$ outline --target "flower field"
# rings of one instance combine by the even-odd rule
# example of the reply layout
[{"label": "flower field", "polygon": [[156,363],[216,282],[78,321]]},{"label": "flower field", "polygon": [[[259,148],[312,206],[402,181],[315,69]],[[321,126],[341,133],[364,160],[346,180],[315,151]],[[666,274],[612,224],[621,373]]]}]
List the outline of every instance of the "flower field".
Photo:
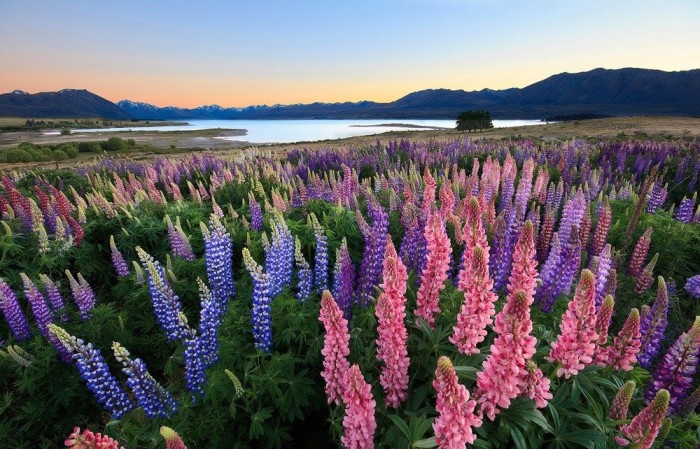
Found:
[{"label": "flower field", "polygon": [[696,448],[699,438],[700,376],[696,376],[700,346],[700,210],[697,200],[700,154],[698,142],[473,140],[425,142],[391,141],[364,148],[336,150],[294,150],[281,157],[251,149],[232,161],[202,154],[140,162],[104,158],[74,170],[3,173],[0,188],[0,448],[87,447],[167,448],[372,448],[602,448],[618,446]]}]

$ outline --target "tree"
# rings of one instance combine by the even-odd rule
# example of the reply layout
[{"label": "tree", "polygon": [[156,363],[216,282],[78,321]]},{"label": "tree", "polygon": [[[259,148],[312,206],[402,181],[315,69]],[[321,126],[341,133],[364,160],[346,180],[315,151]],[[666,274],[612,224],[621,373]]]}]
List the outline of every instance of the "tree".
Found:
[{"label": "tree", "polygon": [[480,130],[493,128],[492,119],[489,112],[484,110],[476,110],[472,111],[467,111],[463,112],[458,116],[455,129],[465,131]]}]

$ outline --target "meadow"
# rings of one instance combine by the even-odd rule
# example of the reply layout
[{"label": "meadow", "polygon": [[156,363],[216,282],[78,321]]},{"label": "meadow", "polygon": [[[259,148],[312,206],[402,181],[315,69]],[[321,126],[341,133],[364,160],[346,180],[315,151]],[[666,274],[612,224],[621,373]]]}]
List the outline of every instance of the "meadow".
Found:
[{"label": "meadow", "polygon": [[[240,150],[232,156],[203,153],[141,161],[104,157],[74,169],[46,170],[6,169],[0,185],[0,340],[0,443],[9,448],[59,448],[76,427],[105,435],[128,448],[188,447],[275,448],[283,447],[516,448],[696,447],[699,441],[700,381],[696,375],[700,345],[700,210],[697,200],[700,148],[697,138],[662,140],[596,138],[588,140],[474,139],[455,137],[420,141],[394,140],[336,148],[300,148],[282,153],[255,149]],[[118,447],[82,444],[76,435],[65,442],[76,447]]]}]

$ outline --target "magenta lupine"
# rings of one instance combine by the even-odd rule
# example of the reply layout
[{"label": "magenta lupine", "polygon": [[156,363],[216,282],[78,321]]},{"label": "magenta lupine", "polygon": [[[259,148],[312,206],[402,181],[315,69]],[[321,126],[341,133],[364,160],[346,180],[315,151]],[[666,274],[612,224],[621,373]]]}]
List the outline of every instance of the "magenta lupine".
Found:
[{"label": "magenta lupine", "polygon": [[124,446],[121,446],[119,442],[106,435],[102,435],[101,433],[94,433],[86,428],[82,433],[79,427],[75,427],[72,432],[64,442],[64,446],[76,449],[124,449]]},{"label": "magenta lupine", "polygon": [[700,346],[700,317],[696,317],[694,323],[688,331],[680,335],[674,344],[670,347],[657,367],[645,392],[645,397],[649,402],[662,388],[667,390],[671,393],[669,410],[672,414],[687,395],[697,369]]},{"label": "magenta lupine", "polygon": [[421,284],[417,293],[416,323],[420,326],[420,318],[424,319],[430,328],[435,328],[435,314],[440,312],[439,301],[440,291],[445,288],[445,282],[448,276],[450,257],[452,250],[450,242],[445,230],[445,225],[439,215],[435,214],[430,217],[425,229],[425,235],[428,253],[426,264],[421,276]]},{"label": "magenta lupine", "polygon": [[630,446],[634,449],[650,449],[659,433],[660,428],[669,408],[669,392],[664,389],[658,391],[658,392],[650,403],[637,415],[632,420],[629,424],[620,427],[621,436],[616,436],[616,442],[622,446]]},{"label": "magenta lupine", "polygon": [[595,279],[591,270],[583,269],[574,297],[569,303],[568,308],[562,317],[560,328],[560,333],[556,341],[552,343],[548,360],[559,364],[556,373],[558,377],[564,377],[568,379],[571,375],[575,375],[587,365],[592,363],[598,337],[595,328],[596,317],[595,312]]},{"label": "magenta lupine", "polygon": [[598,214],[597,220],[593,237],[591,244],[590,256],[598,256],[606,245],[608,235],[612,222],[612,212],[607,195],[603,200],[602,207]]},{"label": "magenta lupine", "polygon": [[636,387],[635,381],[631,380],[625,383],[619,390],[610,406],[608,414],[609,418],[616,420],[621,420],[626,418],[627,416],[628,409]]},{"label": "magenta lupine", "polygon": [[398,256],[391,239],[387,237],[387,246],[384,259],[383,282],[379,287],[383,290],[378,298],[375,311],[378,320],[377,333],[377,359],[384,362],[381,368],[380,381],[386,395],[385,401],[388,407],[398,408],[407,398],[409,359],[407,349],[408,335],[405,324],[406,284],[408,277],[406,268]]},{"label": "magenta lupine", "polygon": [[651,242],[651,235],[653,231],[653,227],[648,227],[639,239],[635,245],[630,257],[627,273],[632,277],[636,277],[640,274],[648,253]]},{"label": "magenta lupine", "polygon": [[347,359],[349,352],[349,342],[348,323],[340,309],[329,291],[323,291],[319,319],[323,323],[325,331],[324,346],[320,353],[324,356],[322,376],[326,382],[325,389],[328,403],[340,404],[346,384],[343,380],[343,375],[351,368]]},{"label": "magenta lupine", "polygon": [[476,401],[471,399],[468,391],[465,386],[459,384],[451,361],[447,356],[443,356],[438,359],[433,386],[437,393],[436,409],[438,416],[434,422],[433,427],[438,447],[452,449],[465,448],[467,444],[472,444],[476,440],[476,436],[472,429],[480,427],[482,423],[481,418],[475,413]]},{"label": "magenta lupine", "polygon": [[0,278],[0,307],[6,320],[9,325],[10,329],[15,340],[20,341],[30,338],[31,334],[28,322],[18,302],[15,294],[6,282]]},{"label": "magenta lupine", "polygon": [[486,329],[492,322],[492,318],[495,313],[495,303],[499,297],[493,292],[493,281],[489,275],[488,264],[488,252],[478,245],[473,251],[473,258],[464,280],[464,300],[457,318],[450,341],[457,346],[458,351],[464,354],[474,354],[479,353],[477,345],[483,341],[488,333]]},{"label": "magenta lupine", "polygon": [[166,443],[166,449],[187,449],[187,448],[178,433],[174,430],[166,426],[160,426],[160,434],[164,439]]},{"label": "magenta lupine", "polygon": [[630,371],[637,360],[637,355],[640,349],[640,315],[638,309],[633,308],[622,328],[610,346],[600,349],[596,353],[596,363],[601,366],[609,366],[616,370]]},{"label": "magenta lupine", "polygon": [[597,345],[600,346],[604,346],[607,342],[608,333],[609,327],[614,310],[614,300],[612,295],[607,295],[603,301],[600,308],[599,308],[596,316],[595,331],[598,336]]},{"label": "magenta lupine", "polygon": [[657,252],[652,259],[638,275],[634,288],[635,293],[639,294],[643,293],[650,288],[653,282],[653,271],[658,260],[659,255]]},{"label": "magenta lupine", "polygon": [[637,358],[640,366],[646,369],[650,369],[653,361],[658,354],[661,342],[663,340],[668,321],[667,317],[669,305],[668,294],[665,281],[660,275],[658,279],[657,295],[654,303],[647,314],[644,315],[641,321],[640,332],[641,336],[640,341],[641,348]]},{"label": "magenta lupine", "polygon": [[355,364],[345,371],[342,380],[345,387],[342,393],[342,400],[345,405],[345,415],[343,419],[344,433],[340,441],[345,449],[374,449],[374,435],[376,428],[375,410],[376,404],[371,392],[371,387],[365,380],[358,365]]},{"label": "magenta lupine", "polygon": [[126,262],[123,256],[116,246],[113,234],[112,236],[111,234],[110,239],[111,258],[116,272],[118,276],[123,277],[130,275],[130,271]]}]

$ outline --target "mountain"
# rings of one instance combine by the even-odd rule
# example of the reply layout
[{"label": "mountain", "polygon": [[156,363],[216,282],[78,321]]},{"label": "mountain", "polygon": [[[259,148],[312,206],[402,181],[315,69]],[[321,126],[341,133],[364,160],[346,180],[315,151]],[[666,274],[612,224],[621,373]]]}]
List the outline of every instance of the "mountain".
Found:
[{"label": "mountain", "polygon": [[4,94],[0,94],[0,116],[4,116],[28,118],[98,118],[120,120],[128,120],[133,118],[130,114],[111,102],[86,90],[64,89],[56,92],[44,92],[32,94],[19,90]]}]

